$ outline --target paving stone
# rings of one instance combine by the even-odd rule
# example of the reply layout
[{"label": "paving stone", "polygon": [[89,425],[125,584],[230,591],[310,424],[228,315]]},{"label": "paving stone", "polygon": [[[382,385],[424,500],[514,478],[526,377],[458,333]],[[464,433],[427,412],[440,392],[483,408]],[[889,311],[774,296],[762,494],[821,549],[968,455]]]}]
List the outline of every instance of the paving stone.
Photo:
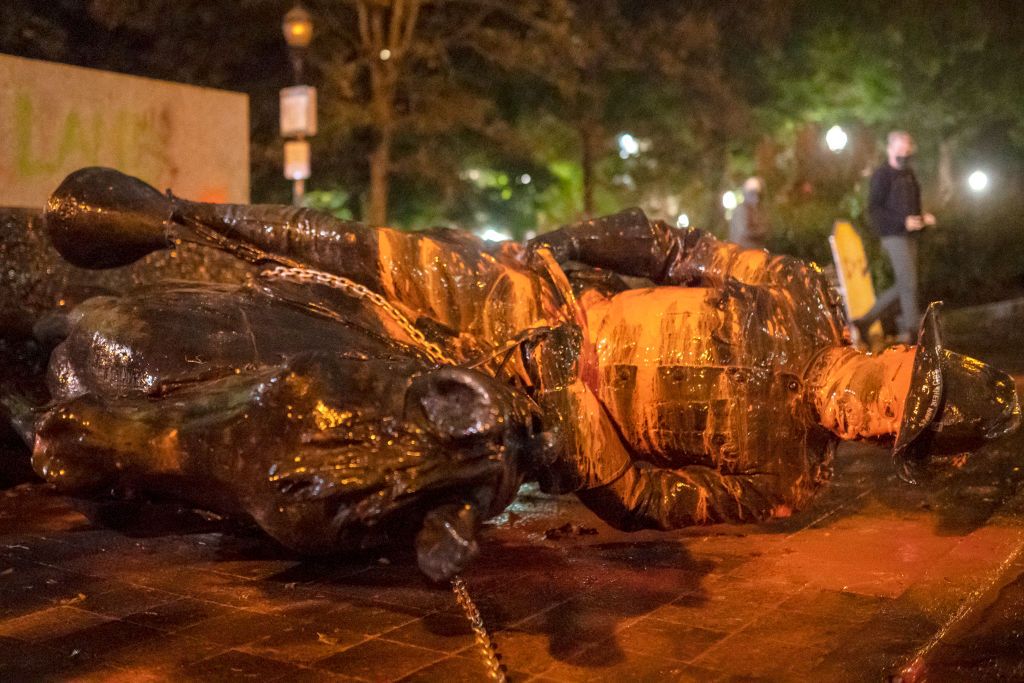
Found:
[{"label": "paving stone", "polygon": [[273,681],[297,672],[300,668],[282,662],[236,651],[229,651],[176,670],[171,676],[176,680],[213,681]]},{"label": "paving stone", "polygon": [[616,650],[597,647],[588,650],[566,661],[556,663],[541,676],[543,680],[592,683],[603,682],[635,681],[639,682],[654,681],[708,681],[717,677],[710,670],[655,656],[631,653],[627,655]]},{"label": "paving stone", "polygon": [[374,681],[383,681],[397,680],[433,663],[445,658],[444,654],[435,651],[378,638],[372,639],[315,663],[315,667],[347,675]]},{"label": "paving stone", "polygon": [[163,637],[162,632],[122,620],[110,620],[80,628],[46,640],[45,643],[59,654],[92,659],[104,659],[119,650],[134,648],[146,643]]},{"label": "paving stone", "polygon": [[552,652],[553,640],[549,631],[548,622],[544,615],[538,615],[528,619],[513,627],[491,633],[493,640],[497,643],[498,649],[506,664],[519,670],[533,674],[538,674],[550,668],[554,660]]},{"label": "paving stone", "polygon": [[614,638],[622,649],[632,652],[686,662],[690,661],[724,638],[727,634],[698,627],[677,625],[651,618],[643,618],[617,632]]},{"label": "paving stone", "polygon": [[[706,591],[691,593],[651,611],[650,616],[669,623],[724,632],[733,632],[773,609],[793,594],[777,584],[764,585],[752,580],[744,580],[728,577],[716,582]],[[790,586],[795,593],[797,588]]]},{"label": "paving stone", "polygon": [[452,653],[467,648],[474,643],[473,632],[464,616],[442,612],[434,612],[386,633],[386,639],[447,653]]},{"label": "paving stone", "polygon": [[[400,680],[404,683],[422,682],[427,683],[442,681],[446,683],[478,683],[482,681],[491,680],[490,672],[482,657],[462,656],[451,656],[424,667]],[[512,676],[513,681],[518,680]]]},{"label": "paving stone", "polygon": [[751,640],[784,641],[788,644],[803,646],[810,650],[826,650],[849,641],[852,636],[860,631],[861,625],[829,612],[804,613],[780,609],[775,609],[764,614],[738,631],[738,635]]},{"label": "paving stone", "polygon": [[340,652],[366,640],[366,636],[354,631],[303,622],[298,622],[282,628],[275,628],[273,632],[236,648],[242,651],[274,659],[300,664],[308,664]]},{"label": "paving stone", "polygon": [[129,648],[123,648],[111,654],[106,661],[115,666],[142,674],[153,675],[165,680],[173,670],[179,669],[227,651],[227,647],[219,643],[176,635],[163,634],[158,638],[153,638]]},{"label": "paving stone", "polygon": [[80,671],[69,672],[66,681],[70,683],[156,683],[164,679],[160,674],[145,670],[137,670],[116,668],[112,666],[99,665],[91,668],[84,668]]},{"label": "paving stone", "polygon": [[[429,613],[418,609],[371,601],[359,602],[332,601],[329,607],[321,611],[300,611],[294,614],[295,618],[302,618],[318,623],[335,626],[359,632],[365,635],[374,636],[389,632],[419,619]],[[292,614],[286,610],[285,614]]]},{"label": "paving stone", "polygon": [[827,615],[837,620],[857,623],[868,620],[892,603],[890,599],[832,590],[822,590],[814,588],[807,588],[789,597],[778,605],[781,609],[806,615]]},{"label": "paving stone", "polygon": [[604,609],[594,603],[570,600],[552,608],[543,614],[525,621],[516,627],[524,630],[545,634],[549,641],[548,649],[550,656],[562,662],[599,643],[606,643],[619,630],[638,619],[636,615],[622,615],[619,611]]},{"label": "paving stone", "polygon": [[168,632],[175,632],[195,625],[218,616],[222,616],[236,613],[232,609],[212,602],[190,598],[178,598],[172,601],[155,605],[143,610],[126,615],[125,620],[145,626]]},{"label": "paving stone", "polygon": [[51,672],[55,673],[63,669],[76,664],[77,660],[69,661],[70,658],[62,656],[42,642],[28,642],[7,636],[0,635],[0,680],[8,681],[31,680],[45,676]]},{"label": "paving stone", "polygon": [[279,683],[365,683],[366,679],[357,678],[336,673],[321,669],[302,667],[290,671],[280,678],[276,679]]},{"label": "paving stone", "polygon": [[73,598],[75,607],[111,617],[122,617],[168,603],[179,599],[174,595],[164,592],[116,582],[109,582],[102,586],[107,590],[99,590],[87,594],[82,592]]},{"label": "paving stone", "polygon": [[234,647],[259,640],[267,636],[282,632],[295,626],[296,622],[284,618],[239,610],[235,610],[202,621],[178,632],[185,636],[211,641]]},{"label": "paving stone", "polygon": [[19,617],[0,622],[0,635],[25,641],[45,641],[110,621],[107,617],[71,607],[60,606],[44,609]]},{"label": "paving stone", "polygon": [[783,633],[779,638],[770,640],[757,635],[740,632],[718,642],[704,653],[693,660],[694,665],[726,673],[730,676],[766,678],[770,680],[807,680],[811,670],[825,656],[827,648],[823,646],[809,646],[805,641],[789,642]]}]

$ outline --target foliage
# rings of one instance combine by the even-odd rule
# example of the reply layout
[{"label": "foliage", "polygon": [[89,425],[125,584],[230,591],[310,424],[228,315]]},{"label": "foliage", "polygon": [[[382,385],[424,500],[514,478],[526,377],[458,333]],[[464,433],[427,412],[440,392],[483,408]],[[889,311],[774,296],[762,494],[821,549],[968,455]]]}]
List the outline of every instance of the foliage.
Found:
[{"label": "foliage", "polygon": [[[486,150],[492,156],[517,156],[510,126],[497,114],[493,92],[487,87],[495,69],[509,65],[497,48],[526,42],[552,11],[551,3],[531,0],[506,5],[480,0],[392,0],[388,1],[350,0],[346,2],[320,2],[309,6],[324,26],[310,53],[322,77],[326,144],[346,151],[350,160],[354,149],[368,161],[364,174],[350,167],[349,182],[366,188],[364,217],[371,223],[382,224],[388,220],[392,182],[398,182],[399,196],[408,197],[426,191],[438,199],[439,216],[449,212],[462,189],[458,176],[464,160],[478,150]],[[489,61],[479,60],[478,53],[489,49]],[[408,213],[430,214],[422,208]],[[521,165],[529,155],[519,153]]]},{"label": "foliage", "polygon": [[354,216],[351,206],[351,196],[343,190],[311,190],[304,195],[303,206],[323,212],[344,220],[352,220]]}]

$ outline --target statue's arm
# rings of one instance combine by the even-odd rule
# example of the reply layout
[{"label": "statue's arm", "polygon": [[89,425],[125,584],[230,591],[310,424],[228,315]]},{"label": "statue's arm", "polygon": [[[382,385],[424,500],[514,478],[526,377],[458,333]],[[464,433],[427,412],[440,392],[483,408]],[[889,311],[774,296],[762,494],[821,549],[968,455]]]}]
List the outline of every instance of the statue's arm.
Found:
[{"label": "statue's arm", "polygon": [[832,328],[835,338],[841,338],[845,315],[840,296],[816,264],[790,256],[770,254],[763,249],[744,249],[736,244],[719,240],[709,233],[694,228],[679,229],[660,221],[650,221],[640,209],[631,209],[620,213],[567,226],[539,236],[529,243],[532,248],[548,247],[559,264],[572,261],[626,275],[647,278],[659,285],[721,287],[732,281],[751,286],[779,287],[789,293],[801,308],[820,313]]},{"label": "statue's arm", "polygon": [[749,285],[786,286],[797,278],[828,283],[814,264],[793,257],[772,255],[761,249],[745,249],[733,243],[720,240],[709,233],[695,228],[682,229],[673,227],[662,221],[652,221],[639,209],[634,208],[607,216],[569,225],[537,237],[530,243],[532,248],[548,247],[559,264],[573,261],[631,276],[647,278],[661,285],[682,285],[718,286],[731,279]]},{"label": "statue's arm", "polygon": [[380,263],[383,241],[401,240],[404,235],[388,228],[372,228],[357,222],[344,220],[310,209],[279,205],[202,204],[177,200],[175,204],[175,217],[179,220],[198,223],[231,240],[239,241],[274,256],[283,256],[309,267],[344,276],[380,292],[382,281]]},{"label": "statue's arm", "polygon": [[560,264],[572,261],[630,276],[648,278],[659,284],[668,284],[663,281],[669,266],[684,248],[688,232],[674,228],[660,221],[650,221],[640,209],[634,208],[614,214],[569,225],[539,236],[530,242],[531,248],[547,247]]},{"label": "statue's arm", "polygon": [[355,281],[403,308],[414,320],[421,316],[458,330],[472,307],[480,308],[502,270],[495,260],[483,253],[481,245],[475,238],[453,231],[407,232],[385,227],[376,228],[302,208],[267,205],[225,205],[185,203],[186,220],[191,219],[234,242],[241,243],[272,254],[286,257],[285,263],[323,271]]}]

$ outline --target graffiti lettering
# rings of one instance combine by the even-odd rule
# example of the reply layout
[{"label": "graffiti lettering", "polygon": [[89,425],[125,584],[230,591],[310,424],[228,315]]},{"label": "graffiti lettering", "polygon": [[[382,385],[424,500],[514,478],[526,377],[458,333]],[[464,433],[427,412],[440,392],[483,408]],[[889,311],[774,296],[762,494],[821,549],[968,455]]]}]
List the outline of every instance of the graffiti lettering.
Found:
[{"label": "graffiti lettering", "polygon": [[92,165],[110,165],[144,178],[165,179],[172,170],[172,165],[166,154],[171,133],[170,117],[155,109],[132,110],[124,107],[112,110],[70,108],[61,112],[59,103],[35,101],[29,93],[19,92],[13,98],[13,170],[15,175],[24,178],[51,174],[62,168]]}]

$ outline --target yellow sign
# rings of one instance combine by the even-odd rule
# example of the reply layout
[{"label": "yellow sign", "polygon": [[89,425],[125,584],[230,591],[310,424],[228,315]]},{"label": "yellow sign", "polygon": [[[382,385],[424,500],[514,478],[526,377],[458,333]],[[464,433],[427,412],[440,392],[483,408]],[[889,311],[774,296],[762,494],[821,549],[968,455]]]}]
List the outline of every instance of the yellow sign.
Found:
[{"label": "yellow sign", "polygon": [[[876,297],[862,240],[849,221],[836,221],[829,241],[847,314],[850,320],[857,319],[867,313],[875,303]],[[882,332],[880,323],[876,321],[870,329],[869,336],[881,336]]]}]

